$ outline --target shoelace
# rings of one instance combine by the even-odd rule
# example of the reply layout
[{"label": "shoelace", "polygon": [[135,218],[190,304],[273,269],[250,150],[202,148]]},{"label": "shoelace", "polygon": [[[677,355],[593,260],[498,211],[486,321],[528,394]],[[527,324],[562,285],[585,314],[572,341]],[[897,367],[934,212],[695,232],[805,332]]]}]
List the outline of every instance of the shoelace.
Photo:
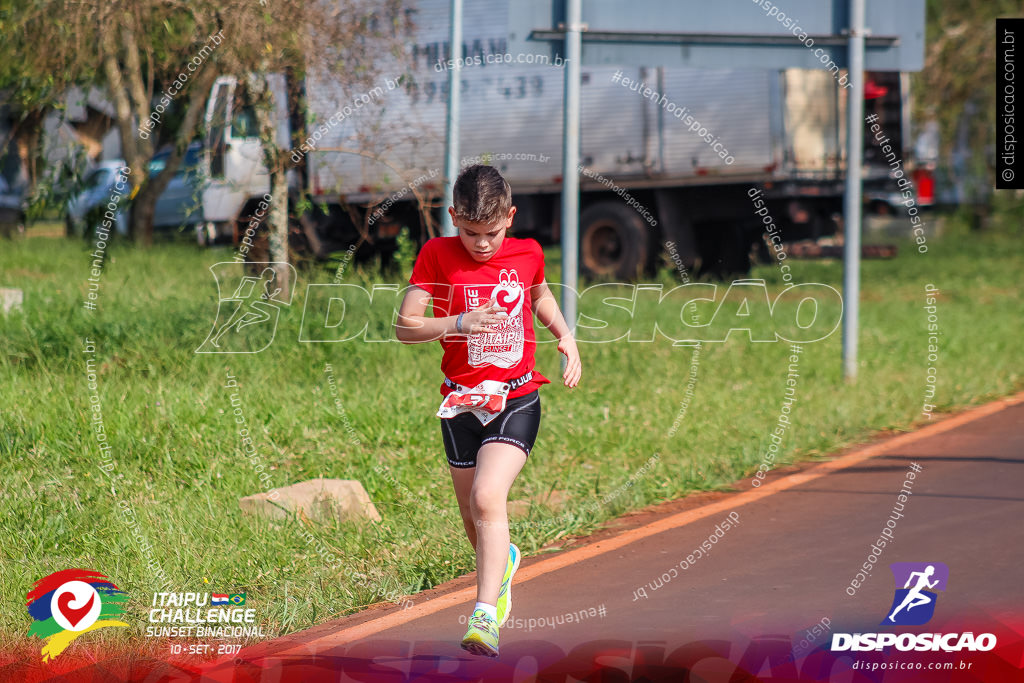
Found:
[{"label": "shoelace", "polygon": [[470,628],[471,627],[486,631],[489,633],[493,632],[492,620],[485,615],[483,616],[472,615],[469,621]]}]

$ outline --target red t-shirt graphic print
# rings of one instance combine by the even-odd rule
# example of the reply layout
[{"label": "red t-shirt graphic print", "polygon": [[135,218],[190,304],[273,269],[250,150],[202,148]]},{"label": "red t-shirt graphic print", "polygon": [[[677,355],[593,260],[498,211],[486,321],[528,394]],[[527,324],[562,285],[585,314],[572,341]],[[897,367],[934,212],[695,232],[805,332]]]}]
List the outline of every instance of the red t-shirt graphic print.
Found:
[{"label": "red t-shirt graphic print", "polygon": [[[509,317],[491,328],[497,331],[471,335],[442,338],[441,343],[444,353],[440,367],[447,378],[471,388],[484,380],[509,381],[533,371],[532,380],[509,393],[509,399],[521,396],[550,381],[534,370],[536,341],[533,325],[531,287],[544,281],[543,251],[535,240],[505,237],[498,251],[485,263],[476,262],[465,250],[458,236],[433,238],[425,244],[417,258],[409,283],[425,290],[433,296],[433,317],[444,317],[473,310],[494,297]],[[442,383],[441,394],[446,395],[452,390]]]}]

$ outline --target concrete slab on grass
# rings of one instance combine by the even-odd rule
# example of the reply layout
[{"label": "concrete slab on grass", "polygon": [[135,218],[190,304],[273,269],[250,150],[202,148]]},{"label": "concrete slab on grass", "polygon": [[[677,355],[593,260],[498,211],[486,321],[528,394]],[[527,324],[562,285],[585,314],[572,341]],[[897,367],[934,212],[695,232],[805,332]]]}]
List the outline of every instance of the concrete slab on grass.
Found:
[{"label": "concrete slab on grass", "polygon": [[342,520],[366,518],[379,522],[381,518],[362,484],[355,480],[327,479],[319,478],[276,489],[270,492],[263,492],[241,498],[239,504],[243,513],[260,515],[273,519],[282,519],[301,512],[310,520],[325,521],[335,518]]},{"label": "concrete slab on grass", "polygon": [[23,303],[23,290],[12,288],[0,288],[0,306],[5,314],[9,313],[11,310],[20,309]]}]

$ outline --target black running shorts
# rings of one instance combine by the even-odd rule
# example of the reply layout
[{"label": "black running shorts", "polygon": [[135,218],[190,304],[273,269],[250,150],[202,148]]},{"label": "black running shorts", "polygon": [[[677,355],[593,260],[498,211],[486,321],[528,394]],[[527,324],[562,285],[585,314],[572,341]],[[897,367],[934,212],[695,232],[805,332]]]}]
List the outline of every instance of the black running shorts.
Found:
[{"label": "black running shorts", "polygon": [[507,399],[505,409],[485,426],[470,412],[461,413],[452,418],[440,419],[443,441],[449,465],[458,468],[471,468],[476,466],[477,453],[481,446],[490,442],[504,442],[520,447],[528,456],[537,438],[541,415],[539,389],[519,397]]}]

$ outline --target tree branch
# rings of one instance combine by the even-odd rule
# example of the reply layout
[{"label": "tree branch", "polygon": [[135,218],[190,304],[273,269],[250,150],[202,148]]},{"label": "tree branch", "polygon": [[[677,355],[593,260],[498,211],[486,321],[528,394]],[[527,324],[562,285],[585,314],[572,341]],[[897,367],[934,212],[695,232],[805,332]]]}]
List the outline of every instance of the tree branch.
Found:
[{"label": "tree branch", "polygon": [[121,134],[122,154],[133,173],[129,176],[133,187],[139,187],[145,179],[145,172],[140,172],[148,160],[135,133],[131,102],[124,86],[124,80],[116,53],[110,49],[117,45],[110,22],[101,17],[101,50],[103,57],[103,65],[107,78],[108,91],[113,101],[117,114],[117,125]]},{"label": "tree branch", "polygon": [[151,103],[142,80],[142,70],[138,46],[133,25],[125,24],[121,31],[124,42],[126,69],[130,94],[135,106],[135,111],[137,118],[140,123],[150,116],[149,108]]}]

